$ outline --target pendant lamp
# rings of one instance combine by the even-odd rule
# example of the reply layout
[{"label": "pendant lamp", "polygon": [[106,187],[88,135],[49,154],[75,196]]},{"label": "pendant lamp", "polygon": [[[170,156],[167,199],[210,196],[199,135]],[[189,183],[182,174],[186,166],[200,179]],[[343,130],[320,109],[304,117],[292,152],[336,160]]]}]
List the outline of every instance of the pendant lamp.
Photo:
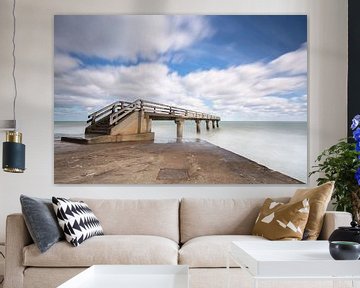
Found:
[{"label": "pendant lamp", "polygon": [[2,167],[5,172],[16,173],[23,173],[25,169],[25,146],[22,142],[22,133],[17,131],[16,120],[16,109],[17,89],[16,76],[15,78],[16,64],[15,50],[16,46],[15,44],[16,26],[16,17],[15,12],[16,4],[16,0],[13,0],[12,14],[13,18],[12,52],[13,62],[12,76],[14,87],[13,112],[13,120],[6,120],[0,121],[0,130],[6,130],[6,139],[3,143],[3,156]]}]

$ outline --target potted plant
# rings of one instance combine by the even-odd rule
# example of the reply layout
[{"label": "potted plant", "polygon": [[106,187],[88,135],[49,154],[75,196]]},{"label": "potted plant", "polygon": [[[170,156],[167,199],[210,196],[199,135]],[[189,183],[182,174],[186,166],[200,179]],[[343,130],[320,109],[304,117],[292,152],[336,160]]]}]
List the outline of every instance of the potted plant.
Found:
[{"label": "potted plant", "polygon": [[317,165],[312,166],[313,170],[309,175],[310,176],[316,173],[320,173],[318,179],[316,180],[319,185],[329,181],[335,181],[334,192],[332,196],[333,202],[337,211],[347,211],[353,214],[353,219],[359,223],[360,217],[360,115],[356,115],[352,121],[351,129],[353,130],[353,136],[348,139],[342,139],[336,144],[325,150],[317,157],[316,161]]}]

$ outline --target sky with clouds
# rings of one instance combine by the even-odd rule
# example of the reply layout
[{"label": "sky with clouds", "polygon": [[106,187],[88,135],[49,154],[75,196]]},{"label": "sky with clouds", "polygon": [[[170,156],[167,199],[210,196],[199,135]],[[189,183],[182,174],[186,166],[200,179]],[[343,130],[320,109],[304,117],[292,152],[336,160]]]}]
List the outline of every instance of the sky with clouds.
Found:
[{"label": "sky with clouds", "polygon": [[85,121],[88,114],[117,100],[133,101],[137,99],[142,99],[218,115],[224,120],[237,121],[307,121],[307,18],[302,15],[253,16],[249,15],[224,16],[158,15],[122,15],[102,16],[56,15],[55,19],[54,34],[54,121]]}]

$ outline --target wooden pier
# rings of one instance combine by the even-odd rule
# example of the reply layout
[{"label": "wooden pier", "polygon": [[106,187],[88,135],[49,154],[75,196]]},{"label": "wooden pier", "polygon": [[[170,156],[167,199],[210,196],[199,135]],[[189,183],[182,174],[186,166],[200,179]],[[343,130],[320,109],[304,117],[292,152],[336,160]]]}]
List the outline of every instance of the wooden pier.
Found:
[{"label": "wooden pier", "polygon": [[177,138],[183,138],[184,121],[191,120],[195,122],[197,134],[201,132],[201,121],[205,121],[207,130],[209,130],[211,122],[212,130],[219,126],[220,117],[213,115],[148,101],[139,99],[133,102],[121,101],[117,101],[89,115],[85,132],[85,138],[75,138],[63,137],[62,140],[71,142],[84,143],[118,142],[125,141],[154,140],[154,133],[151,131],[152,121],[173,120],[176,124]]}]

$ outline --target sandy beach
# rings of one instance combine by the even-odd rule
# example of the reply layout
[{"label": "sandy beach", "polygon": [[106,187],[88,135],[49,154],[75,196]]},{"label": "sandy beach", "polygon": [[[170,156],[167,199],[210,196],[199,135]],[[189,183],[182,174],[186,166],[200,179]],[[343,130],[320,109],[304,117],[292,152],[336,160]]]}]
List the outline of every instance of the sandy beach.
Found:
[{"label": "sandy beach", "polygon": [[141,142],[128,142],[85,145],[55,141],[54,154],[54,184],[298,184],[302,182],[270,169],[246,158],[202,140],[165,143]]}]

